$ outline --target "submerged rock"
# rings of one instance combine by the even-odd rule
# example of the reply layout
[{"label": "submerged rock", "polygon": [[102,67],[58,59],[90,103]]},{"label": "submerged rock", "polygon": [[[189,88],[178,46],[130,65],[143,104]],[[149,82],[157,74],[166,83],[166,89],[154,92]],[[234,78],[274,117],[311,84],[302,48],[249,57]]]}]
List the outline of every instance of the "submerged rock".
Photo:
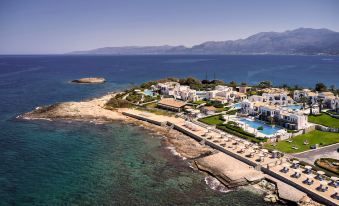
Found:
[{"label": "submerged rock", "polygon": [[70,81],[73,83],[88,84],[98,84],[106,82],[107,81],[103,78],[99,77],[92,77],[88,78],[83,78],[75,80]]}]

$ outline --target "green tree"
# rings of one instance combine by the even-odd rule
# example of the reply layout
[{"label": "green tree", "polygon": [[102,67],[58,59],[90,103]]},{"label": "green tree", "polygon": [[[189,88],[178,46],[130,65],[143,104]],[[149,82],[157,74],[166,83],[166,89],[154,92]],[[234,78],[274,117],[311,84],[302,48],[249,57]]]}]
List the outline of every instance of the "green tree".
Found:
[{"label": "green tree", "polygon": [[237,85],[238,84],[234,81],[231,81],[229,84],[229,86],[235,88]]},{"label": "green tree", "polygon": [[327,89],[326,85],[320,82],[321,83],[317,83],[315,86],[315,90],[321,92],[328,90]]},{"label": "green tree", "polygon": [[335,92],[335,89],[336,91],[335,85],[331,85],[330,87],[330,91]]},{"label": "green tree", "polygon": [[304,109],[306,107],[307,97],[306,97],[302,95],[301,98],[300,98]]},{"label": "green tree", "polygon": [[312,109],[313,105],[313,103],[311,99],[312,98],[309,98],[307,103],[310,109],[310,115],[314,114],[313,113]]},{"label": "green tree", "polygon": [[272,82],[270,81],[261,81],[258,85],[259,88],[271,88],[272,86]]},{"label": "green tree", "polygon": [[180,84],[185,85],[190,85],[188,86],[195,85],[199,85],[201,84],[200,80],[196,79],[198,78],[191,77],[189,77],[185,79],[180,79],[179,82]]},{"label": "green tree", "polygon": [[213,84],[218,85],[223,85],[226,83],[222,80],[213,80],[209,83]]},{"label": "green tree", "polygon": [[320,114],[322,112],[323,100],[324,99],[320,98],[316,101],[318,102],[319,112]]}]

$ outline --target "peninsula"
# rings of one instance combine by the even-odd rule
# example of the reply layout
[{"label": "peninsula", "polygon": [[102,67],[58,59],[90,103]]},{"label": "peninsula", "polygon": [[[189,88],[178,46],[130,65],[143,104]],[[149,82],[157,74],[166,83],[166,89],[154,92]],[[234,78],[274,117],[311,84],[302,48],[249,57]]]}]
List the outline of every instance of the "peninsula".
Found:
[{"label": "peninsula", "polygon": [[[170,78],[147,82],[122,92],[110,93],[105,96],[81,102],[69,102],[40,107],[21,116],[24,119],[69,119],[82,121],[107,122],[118,120],[131,123],[151,129],[167,137],[166,144],[174,148],[184,158],[188,158],[197,169],[211,174],[228,188],[232,188],[247,185],[260,185],[265,191],[265,200],[273,202],[279,200],[296,202],[307,205],[317,205],[312,199],[327,205],[338,205],[339,197],[336,189],[339,185],[338,178],[338,168],[329,164],[324,167],[297,157],[300,152],[308,152],[310,157],[319,149],[328,148],[339,143],[339,105],[338,90],[329,89],[322,83],[317,84],[314,89],[289,87],[285,85],[280,87],[273,87],[272,83],[268,81],[261,82],[257,85],[238,84],[234,82],[226,83],[220,80],[201,80],[190,77],[184,79]],[[330,153],[326,160],[334,162],[337,155]],[[232,162],[231,168],[226,162]]]}]

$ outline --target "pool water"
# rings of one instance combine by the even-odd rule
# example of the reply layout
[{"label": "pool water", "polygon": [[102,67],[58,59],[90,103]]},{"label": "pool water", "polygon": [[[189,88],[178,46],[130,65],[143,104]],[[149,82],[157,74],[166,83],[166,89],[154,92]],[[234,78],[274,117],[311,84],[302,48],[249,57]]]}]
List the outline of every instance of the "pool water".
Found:
[{"label": "pool water", "polygon": [[154,94],[151,90],[146,89],[142,92],[146,95],[149,96],[154,96]]},{"label": "pool water", "polygon": [[256,129],[261,126],[263,127],[263,130],[260,130],[258,131],[266,135],[272,135],[274,134],[282,128],[276,127],[271,126],[259,121],[246,119],[247,118],[243,118],[239,120],[246,124],[255,129]]},{"label": "pool water", "polygon": [[294,110],[301,110],[302,109],[302,105],[286,105],[288,106],[284,106],[282,107],[288,108]]},{"label": "pool water", "polygon": [[232,106],[236,109],[240,109],[241,107],[241,103],[237,103]]}]

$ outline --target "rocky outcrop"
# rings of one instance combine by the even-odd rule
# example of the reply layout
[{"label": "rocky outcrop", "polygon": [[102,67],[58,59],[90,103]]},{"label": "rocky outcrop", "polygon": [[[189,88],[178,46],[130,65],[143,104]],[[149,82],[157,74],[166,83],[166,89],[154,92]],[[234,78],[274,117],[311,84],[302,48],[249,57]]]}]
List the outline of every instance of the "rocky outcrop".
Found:
[{"label": "rocky outcrop", "polygon": [[107,81],[103,78],[99,77],[92,77],[88,78],[83,78],[75,80],[70,81],[73,83],[88,84],[98,84],[106,82]]},{"label": "rocky outcrop", "polygon": [[208,173],[215,177],[227,187],[229,188],[233,188],[250,184],[250,183],[254,183],[258,182],[264,178],[263,172],[258,171],[244,163],[232,157],[220,152],[217,153],[203,158],[201,158],[196,160],[195,163],[198,168],[199,169]]},{"label": "rocky outcrop", "polygon": [[105,103],[115,94],[109,94],[102,97],[94,99],[88,101],[78,102],[69,102],[59,103],[52,105],[48,106],[38,107],[34,110],[30,112],[23,114],[20,118],[27,119],[61,119],[84,120],[88,120],[92,121],[93,120],[123,120],[127,117],[116,111],[105,109]]}]

